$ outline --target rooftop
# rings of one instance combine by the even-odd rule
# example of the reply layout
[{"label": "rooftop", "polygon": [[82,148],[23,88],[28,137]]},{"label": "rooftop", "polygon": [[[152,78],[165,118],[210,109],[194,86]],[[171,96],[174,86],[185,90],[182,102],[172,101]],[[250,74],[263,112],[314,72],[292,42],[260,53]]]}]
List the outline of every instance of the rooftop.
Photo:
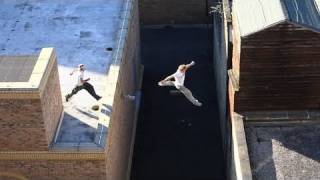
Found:
[{"label": "rooftop", "polygon": [[245,37],[249,35],[260,31],[285,21],[300,25],[318,32],[320,32],[320,0],[260,0],[234,0],[234,5],[233,9],[237,15],[238,22],[241,36]]},{"label": "rooftop", "polygon": [[304,125],[271,126],[270,127],[260,126],[254,126],[250,125],[245,128],[249,154],[251,164],[252,172],[254,179],[276,179],[280,180],[285,179],[318,179],[320,176],[320,153],[319,149],[320,139],[320,124],[306,124]]},{"label": "rooftop", "polygon": [[[74,88],[76,81],[76,77],[68,75],[78,64],[82,63],[86,65],[86,71],[85,76],[90,77],[90,82],[94,87],[97,93],[103,96],[106,89],[106,78],[107,70],[111,61],[114,47],[116,43],[116,32],[118,28],[120,20],[120,16],[123,0],[95,0],[91,1],[83,0],[30,0],[8,1],[1,1],[0,12],[0,25],[1,29],[0,40],[0,56],[4,56],[34,54],[39,54],[42,47],[54,47],[56,51],[61,89],[63,97]],[[53,146],[58,148],[70,148],[74,150],[80,150],[87,147],[100,149],[103,147],[102,136],[107,133],[108,124],[99,120],[99,112],[91,111],[91,106],[97,104],[96,100],[85,91],[81,91],[68,102],[63,101],[64,107],[64,116],[59,126],[55,141]],[[29,76],[30,72],[20,73],[19,77],[23,82]],[[102,111],[108,111],[110,107],[103,106]],[[98,104],[103,104],[103,98]],[[107,47],[111,50],[107,52]]]},{"label": "rooftop", "polygon": [[28,82],[37,59],[37,57],[35,56],[0,56],[0,82]]}]

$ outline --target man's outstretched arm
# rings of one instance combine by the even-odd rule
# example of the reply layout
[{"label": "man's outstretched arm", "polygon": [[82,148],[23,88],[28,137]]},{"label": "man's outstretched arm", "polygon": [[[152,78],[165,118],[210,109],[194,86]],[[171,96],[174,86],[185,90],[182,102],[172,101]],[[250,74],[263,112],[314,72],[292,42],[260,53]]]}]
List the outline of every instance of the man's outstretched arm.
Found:
[{"label": "man's outstretched arm", "polygon": [[187,70],[192,66],[196,64],[194,63],[196,62],[192,61],[190,63],[186,65],[186,70]]},{"label": "man's outstretched arm", "polygon": [[69,74],[70,76],[74,74],[74,71],[75,73],[78,69],[79,68],[74,68]]}]

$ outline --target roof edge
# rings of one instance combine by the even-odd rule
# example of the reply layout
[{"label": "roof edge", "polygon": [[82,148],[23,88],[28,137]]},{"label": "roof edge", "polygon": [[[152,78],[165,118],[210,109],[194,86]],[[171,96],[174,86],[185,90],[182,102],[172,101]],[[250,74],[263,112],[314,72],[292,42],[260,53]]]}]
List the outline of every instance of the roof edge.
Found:
[{"label": "roof edge", "polygon": [[287,19],[282,19],[284,20],[278,21],[277,22],[264,27],[265,28],[260,29],[250,33],[248,33],[244,35],[241,34],[240,36],[245,38],[246,37],[247,37],[254,34],[270,28],[275,26],[276,25],[280,24],[287,21]]},{"label": "roof edge", "polygon": [[305,24],[298,23],[293,21],[291,21],[288,19],[284,20],[278,22],[265,27],[265,28],[259,30],[251,33],[249,33],[245,35],[241,35],[241,38],[245,38],[249,36],[257,33],[267,29],[275,26],[276,25],[280,24],[284,22],[287,22],[294,25],[301,27],[314,32],[316,33],[320,33],[320,29],[317,29],[312,27]]}]

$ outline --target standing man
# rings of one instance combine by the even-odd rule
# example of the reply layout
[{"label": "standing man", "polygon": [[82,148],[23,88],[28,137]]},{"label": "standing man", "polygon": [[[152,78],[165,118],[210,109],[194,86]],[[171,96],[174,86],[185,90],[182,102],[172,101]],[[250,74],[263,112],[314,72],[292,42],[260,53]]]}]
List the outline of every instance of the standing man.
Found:
[{"label": "standing man", "polygon": [[[197,106],[201,106],[202,104],[195,98],[193,96],[190,90],[184,86],[185,74],[188,69],[196,63],[193,60],[191,63],[184,65],[186,64],[179,65],[177,71],[173,74],[166,77],[166,78],[159,82],[158,83],[159,86],[174,86],[181,92],[185,95],[185,97],[195,105]],[[174,81],[171,81],[171,79],[174,79]]]},{"label": "standing man", "polygon": [[88,92],[89,92],[91,96],[92,96],[97,100],[101,99],[101,96],[98,96],[95,92],[94,87],[89,83],[87,82],[91,79],[90,78],[84,79],[84,73],[85,69],[84,64],[80,64],[79,63],[78,68],[74,69],[70,74],[70,76],[74,74],[76,71],[77,77],[77,83],[75,87],[69,95],[68,93],[65,97],[67,102],[69,101],[69,99],[79,91],[83,89],[84,89]]}]

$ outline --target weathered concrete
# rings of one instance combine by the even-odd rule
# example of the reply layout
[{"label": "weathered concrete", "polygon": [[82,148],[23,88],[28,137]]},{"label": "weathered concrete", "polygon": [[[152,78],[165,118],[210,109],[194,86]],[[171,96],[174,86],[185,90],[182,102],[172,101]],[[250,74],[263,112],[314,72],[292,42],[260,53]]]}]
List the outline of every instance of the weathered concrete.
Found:
[{"label": "weathered concrete", "polygon": [[319,151],[320,137],[320,124],[315,125],[280,126],[273,127],[246,126],[246,135],[248,144],[248,148],[252,167],[252,171],[254,179],[264,180],[271,180],[275,179],[280,180],[290,179],[301,180],[307,179],[314,180],[319,179],[320,175],[320,155]]}]

